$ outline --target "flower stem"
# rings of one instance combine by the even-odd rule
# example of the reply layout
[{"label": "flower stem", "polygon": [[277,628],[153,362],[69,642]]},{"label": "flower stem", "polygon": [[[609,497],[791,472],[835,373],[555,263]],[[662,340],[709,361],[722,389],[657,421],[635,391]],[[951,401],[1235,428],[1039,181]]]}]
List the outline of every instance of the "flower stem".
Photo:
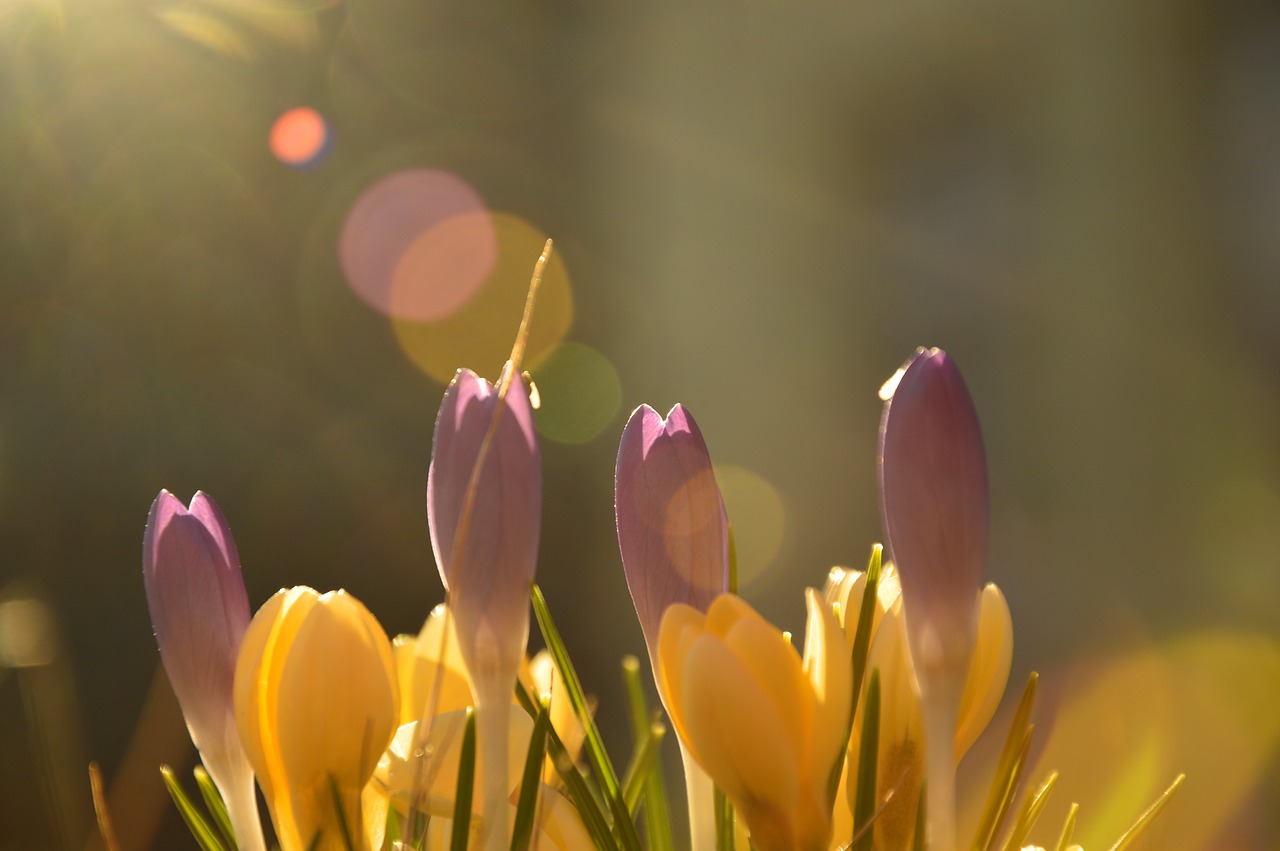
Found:
[{"label": "flower stem", "polygon": [[483,771],[484,851],[507,851],[509,822],[509,788],[507,774],[507,754],[509,729],[508,702],[503,698],[511,691],[509,687],[505,690],[484,688],[477,698],[476,716],[479,763]]},{"label": "flower stem", "polygon": [[691,851],[716,851],[716,833],[714,787],[711,779],[697,763],[681,740],[680,745],[686,783],[691,843]]},{"label": "flower stem", "polygon": [[921,682],[926,754],[926,791],[927,851],[955,851],[957,834],[955,781],[956,765],[954,740],[958,714],[959,691],[939,683],[931,683],[932,688]]}]

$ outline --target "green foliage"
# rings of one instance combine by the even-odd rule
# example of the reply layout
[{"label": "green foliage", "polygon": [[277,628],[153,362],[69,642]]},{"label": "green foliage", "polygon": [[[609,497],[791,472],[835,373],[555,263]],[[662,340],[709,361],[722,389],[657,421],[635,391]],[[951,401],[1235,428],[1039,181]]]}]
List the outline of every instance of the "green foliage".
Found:
[{"label": "green foliage", "polygon": [[229,851],[222,843],[206,819],[179,784],[173,771],[168,765],[161,765],[160,772],[170,795],[196,841],[203,851]]}]

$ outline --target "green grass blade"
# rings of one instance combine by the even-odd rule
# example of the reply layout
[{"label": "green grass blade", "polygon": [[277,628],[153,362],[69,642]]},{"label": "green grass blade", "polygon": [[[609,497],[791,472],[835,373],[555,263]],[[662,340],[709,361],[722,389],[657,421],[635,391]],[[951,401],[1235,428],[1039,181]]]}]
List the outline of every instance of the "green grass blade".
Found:
[{"label": "green grass blade", "polygon": [[[557,772],[565,785],[565,790],[572,804],[582,817],[589,834],[598,851],[617,851],[617,845],[612,836],[608,817],[603,809],[597,795],[593,793],[585,778],[570,758],[567,751],[553,726],[547,726],[547,748]],[[518,701],[528,714],[535,718],[540,708],[527,690],[517,681],[515,690]]]},{"label": "green grass blade", "polygon": [[921,784],[915,824],[913,832],[912,851],[925,851],[926,821],[927,780]]},{"label": "green grass blade", "polygon": [[347,821],[341,794],[335,777],[331,773],[328,777],[330,792],[341,834],[342,839],[347,851],[358,851],[349,825]]},{"label": "green grass blade", "polygon": [[455,794],[455,802],[450,843],[450,851],[467,851],[470,828],[476,757],[476,725],[475,714],[472,708],[468,708],[461,747],[459,769]]},{"label": "green grass blade", "polygon": [[1004,851],[1018,851],[1034,826],[1047,802],[1058,777],[1056,770],[1047,779],[1036,792],[1025,801],[1004,846]]},{"label": "green grass blade", "polygon": [[880,709],[880,686],[878,668],[872,672],[868,686],[860,744],[860,756],[857,771],[853,819],[854,839],[850,851],[871,851],[873,832],[869,829],[876,814],[878,750]]},{"label": "green grass blade", "polygon": [[198,764],[193,771],[194,776],[207,809],[213,818],[226,841],[230,849],[238,849],[239,845],[221,794],[203,766]]},{"label": "green grass blade", "polygon": [[[872,548],[867,570],[863,596],[858,614],[858,621],[851,656],[851,665],[853,677],[852,691],[853,699],[849,717],[843,733],[840,748],[828,782],[828,801],[834,805],[859,699],[868,655],[877,597],[877,592],[882,564],[882,545],[876,544]],[[846,623],[850,613],[844,612]]]},{"label": "green grass blade", "polygon": [[1061,833],[1054,851],[1065,851],[1071,843],[1078,814],[1079,808],[1079,803],[1072,802]]},{"label": "green grass blade", "polygon": [[600,734],[589,711],[581,684],[560,636],[540,588],[534,583],[531,595],[535,615],[547,646],[560,673],[566,694],[575,713],[585,732],[585,749],[610,811],[613,816],[613,829],[624,851],[641,851],[639,838],[630,814],[623,799],[617,774],[604,747]]},{"label": "green grass blade", "polygon": [[1029,745],[1030,733],[1030,718],[1034,703],[1039,675],[1033,672],[1028,679],[1012,722],[972,844],[973,851],[987,851],[994,842],[1016,789],[1022,763]]},{"label": "green grass blade", "polygon": [[1030,725],[1026,730],[1019,749],[1014,758],[1011,770],[1004,781],[998,804],[993,814],[994,820],[991,831],[984,846],[985,851],[994,851],[1003,828],[1006,818],[1014,803],[1026,763],[1034,727]]},{"label": "green grass blade", "polygon": [[543,700],[535,720],[522,776],[510,848],[514,851],[526,851],[532,837],[537,811],[542,769],[547,749],[547,729],[550,725],[549,716],[549,702]]},{"label": "green grass blade", "polygon": [[715,822],[716,830],[716,851],[735,851],[736,842],[735,827],[735,815],[733,806],[722,790],[716,787],[714,791]]},{"label": "green grass blade", "polygon": [[1133,844],[1149,827],[1169,803],[1173,795],[1185,779],[1185,774],[1180,774],[1164,792],[1117,841],[1109,851],[1127,851]]},{"label": "green grass blade", "polygon": [[[655,758],[646,774],[642,796],[642,810],[649,851],[673,851],[674,842],[671,830],[663,770],[659,747],[659,758]],[[651,727],[649,706],[645,696],[640,673],[640,662],[635,656],[627,656],[622,660],[623,678],[627,697],[633,744],[637,748]]]},{"label": "green grass blade", "polygon": [[650,775],[666,732],[666,726],[660,722],[661,714],[656,712],[653,721],[649,727],[646,735],[634,752],[623,779],[623,799],[629,812],[634,816]]},{"label": "green grass blade", "polygon": [[170,795],[196,841],[203,851],[228,851],[210,825],[181,787],[172,769],[166,765],[161,765],[160,772]]}]

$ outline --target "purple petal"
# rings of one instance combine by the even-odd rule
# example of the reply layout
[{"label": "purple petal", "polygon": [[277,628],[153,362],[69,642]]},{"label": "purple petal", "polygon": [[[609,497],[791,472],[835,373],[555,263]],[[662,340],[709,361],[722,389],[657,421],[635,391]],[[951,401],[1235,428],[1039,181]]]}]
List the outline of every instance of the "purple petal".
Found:
[{"label": "purple petal", "polygon": [[146,596],[163,664],[177,696],[195,744],[203,752],[221,754],[231,747],[238,749],[238,742],[228,742],[228,719],[232,714],[232,685],[239,646],[251,617],[238,561],[229,561],[237,552],[224,519],[213,502],[201,494],[191,504],[198,514],[189,510],[167,491],[161,491],[152,506],[144,538],[143,567]]},{"label": "purple petal", "polygon": [[498,403],[497,388],[468,370],[461,370],[447,390],[437,418],[428,483],[428,514],[433,550],[458,623],[460,642],[471,642],[484,631],[498,638],[502,656],[523,654],[527,633],[528,592],[535,573],[541,521],[541,465],[528,392],[520,378],[513,380],[504,401],[504,409],[478,477],[467,529],[458,528],[480,449],[490,429]]},{"label": "purple petal", "polygon": [[620,551],[631,595],[652,656],[662,615],[669,605],[680,601],[705,612],[713,599],[728,590],[728,534],[727,517],[703,437],[691,415],[680,404],[672,408],[665,420],[646,404],[632,413],[620,441],[615,477],[615,510]]},{"label": "purple petal", "polygon": [[886,404],[881,426],[879,466],[882,516],[890,550],[899,572],[908,623],[914,632],[927,623],[945,640],[960,642],[966,655],[972,638],[988,545],[988,481],[983,443],[975,407],[955,362],[942,351],[921,349],[909,363],[890,400]]}]

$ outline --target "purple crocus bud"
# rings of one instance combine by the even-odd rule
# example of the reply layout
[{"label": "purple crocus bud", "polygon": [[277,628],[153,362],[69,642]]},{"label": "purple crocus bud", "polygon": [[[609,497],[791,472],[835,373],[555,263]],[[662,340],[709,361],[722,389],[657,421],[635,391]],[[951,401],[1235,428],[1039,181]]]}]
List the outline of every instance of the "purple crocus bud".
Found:
[{"label": "purple crocus bud", "polygon": [[890,549],[898,570],[908,644],[920,692],[925,738],[927,791],[926,845],[934,851],[954,851],[956,841],[954,740],[960,702],[974,644],[988,540],[988,482],[984,451],[976,410],[955,363],[943,350],[919,350],[902,370],[885,406],[880,432],[879,471],[882,517]]},{"label": "purple crocus bud", "polygon": [[615,510],[620,551],[631,596],[649,649],[651,660],[655,659],[661,618],[667,607],[679,601],[705,613],[713,600],[728,590],[729,569],[727,516],[704,439],[695,421],[682,405],[675,405],[665,420],[652,408],[643,404],[632,413],[620,441],[615,474]]},{"label": "purple crocus bud", "polygon": [[484,803],[486,851],[504,849],[508,840],[508,787],[505,780],[510,697],[528,640],[530,590],[535,571],[541,519],[541,465],[528,390],[508,362],[496,387],[467,369],[460,370],[447,389],[437,417],[428,483],[427,507],[433,550],[456,622],[457,646],[468,671],[475,700],[479,754],[486,777]]},{"label": "purple crocus bud", "polygon": [[499,387],[463,368],[448,387],[437,416],[427,488],[427,510],[433,549],[443,583],[447,589],[463,656],[474,678],[479,669],[494,667],[517,669],[527,644],[529,592],[536,568],[541,516],[541,465],[528,392],[518,375],[512,380],[499,413]]},{"label": "purple crocus bud", "polygon": [[209,774],[223,795],[242,849],[262,849],[263,843],[254,793],[253,772],[241,746],[235,720],[233,694],[234,675],[241,642],[251,618],[236,545],[223,515],[207,495],[197,491],[188,508],[166,490],[161,491],[151,507],[143,543],[143,568],[146,597],[162,662],[179,702],[192,739]]},{"label": "purple crocus bud", "polygon": [[906,365],[884,411],[880,430],[879,471],[882,517],[892,557],[898,567],[915,667],[959,664],[962,678],[972,646],[988,544],[988,483],[984,449],[976,410],[956,364],[943,350],[921,348]]}]

